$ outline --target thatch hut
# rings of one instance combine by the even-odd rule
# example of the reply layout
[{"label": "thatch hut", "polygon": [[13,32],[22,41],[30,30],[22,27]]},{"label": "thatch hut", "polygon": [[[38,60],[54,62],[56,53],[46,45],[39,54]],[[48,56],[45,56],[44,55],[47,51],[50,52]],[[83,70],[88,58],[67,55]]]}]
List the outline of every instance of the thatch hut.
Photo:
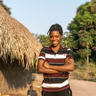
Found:
[{"label": "thatch hut", "polygon": [[[17,94],[22,94],[17,96],[26,96],[28,89],[32,79],[32,68],[34,64],[34,57],[36,61],[37,56],[38,57],[40,50],[42,47],[41,45],[35,38],[28,30],[27,28],[26,28],[19,22],[13,18],[5,11],[1,5],[0,6],[0,91],[3,95],[5,93],[12,94],[16,93]],[[14,96],[16,95],[11,95]]]}]

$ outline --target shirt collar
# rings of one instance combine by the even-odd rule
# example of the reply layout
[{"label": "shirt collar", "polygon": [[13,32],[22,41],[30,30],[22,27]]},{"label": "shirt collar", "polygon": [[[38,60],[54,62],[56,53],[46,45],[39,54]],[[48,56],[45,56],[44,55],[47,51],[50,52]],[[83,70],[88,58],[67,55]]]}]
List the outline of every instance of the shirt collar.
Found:
[{"label": "shirt collar", "polygon": [[[61,49],[62,51],[63,48],[60,44],[60,47],[58,51]],[[52,50],[52,47],[51,49],[52,45],[50,45],[49,48],[49,50]]]}]

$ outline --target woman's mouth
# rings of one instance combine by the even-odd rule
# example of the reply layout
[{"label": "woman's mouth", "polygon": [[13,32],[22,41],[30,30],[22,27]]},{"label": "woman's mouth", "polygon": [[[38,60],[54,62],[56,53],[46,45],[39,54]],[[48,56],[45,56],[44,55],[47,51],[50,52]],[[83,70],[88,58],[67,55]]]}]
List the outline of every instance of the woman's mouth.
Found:
[{"label": "woman's mouth", "polygon": [[57,44],[57,42],[53,42],[53,44]]}]

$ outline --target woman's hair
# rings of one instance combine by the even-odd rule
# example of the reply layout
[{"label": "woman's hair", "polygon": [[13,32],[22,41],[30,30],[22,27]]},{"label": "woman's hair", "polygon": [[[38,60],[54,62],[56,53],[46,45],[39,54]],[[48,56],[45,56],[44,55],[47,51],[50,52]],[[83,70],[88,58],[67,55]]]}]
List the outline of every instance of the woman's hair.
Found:
[{"label": "woman's hair", "polygon": [[57,24],[53,24],[49,29],[50,30],[46,33],[49,35],[50,35],[52,31],[58,31],[62,36],[63,34],[63,30],[61,26],[62,25]]}]

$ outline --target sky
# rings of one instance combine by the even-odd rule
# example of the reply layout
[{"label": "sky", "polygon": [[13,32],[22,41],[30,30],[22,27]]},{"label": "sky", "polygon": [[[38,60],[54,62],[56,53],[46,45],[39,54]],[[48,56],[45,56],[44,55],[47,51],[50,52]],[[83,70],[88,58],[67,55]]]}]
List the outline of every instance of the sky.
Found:
[{"label": "sky", "polygon": [[11,7],[11,16],[16,19],[20,22],[32,33],[39,34],[39,35],[42,34],[47,35],[47,33],[51,25],[57,23],[61,25],[63,29],[64,33],[66,31],[68,31],[67,28],[68,25],[76,15],[76,11],[79,6],[86,3],[86,2],[90,2],[92,0],[3,0],[4,4],[8,6],[10,9]]}]

